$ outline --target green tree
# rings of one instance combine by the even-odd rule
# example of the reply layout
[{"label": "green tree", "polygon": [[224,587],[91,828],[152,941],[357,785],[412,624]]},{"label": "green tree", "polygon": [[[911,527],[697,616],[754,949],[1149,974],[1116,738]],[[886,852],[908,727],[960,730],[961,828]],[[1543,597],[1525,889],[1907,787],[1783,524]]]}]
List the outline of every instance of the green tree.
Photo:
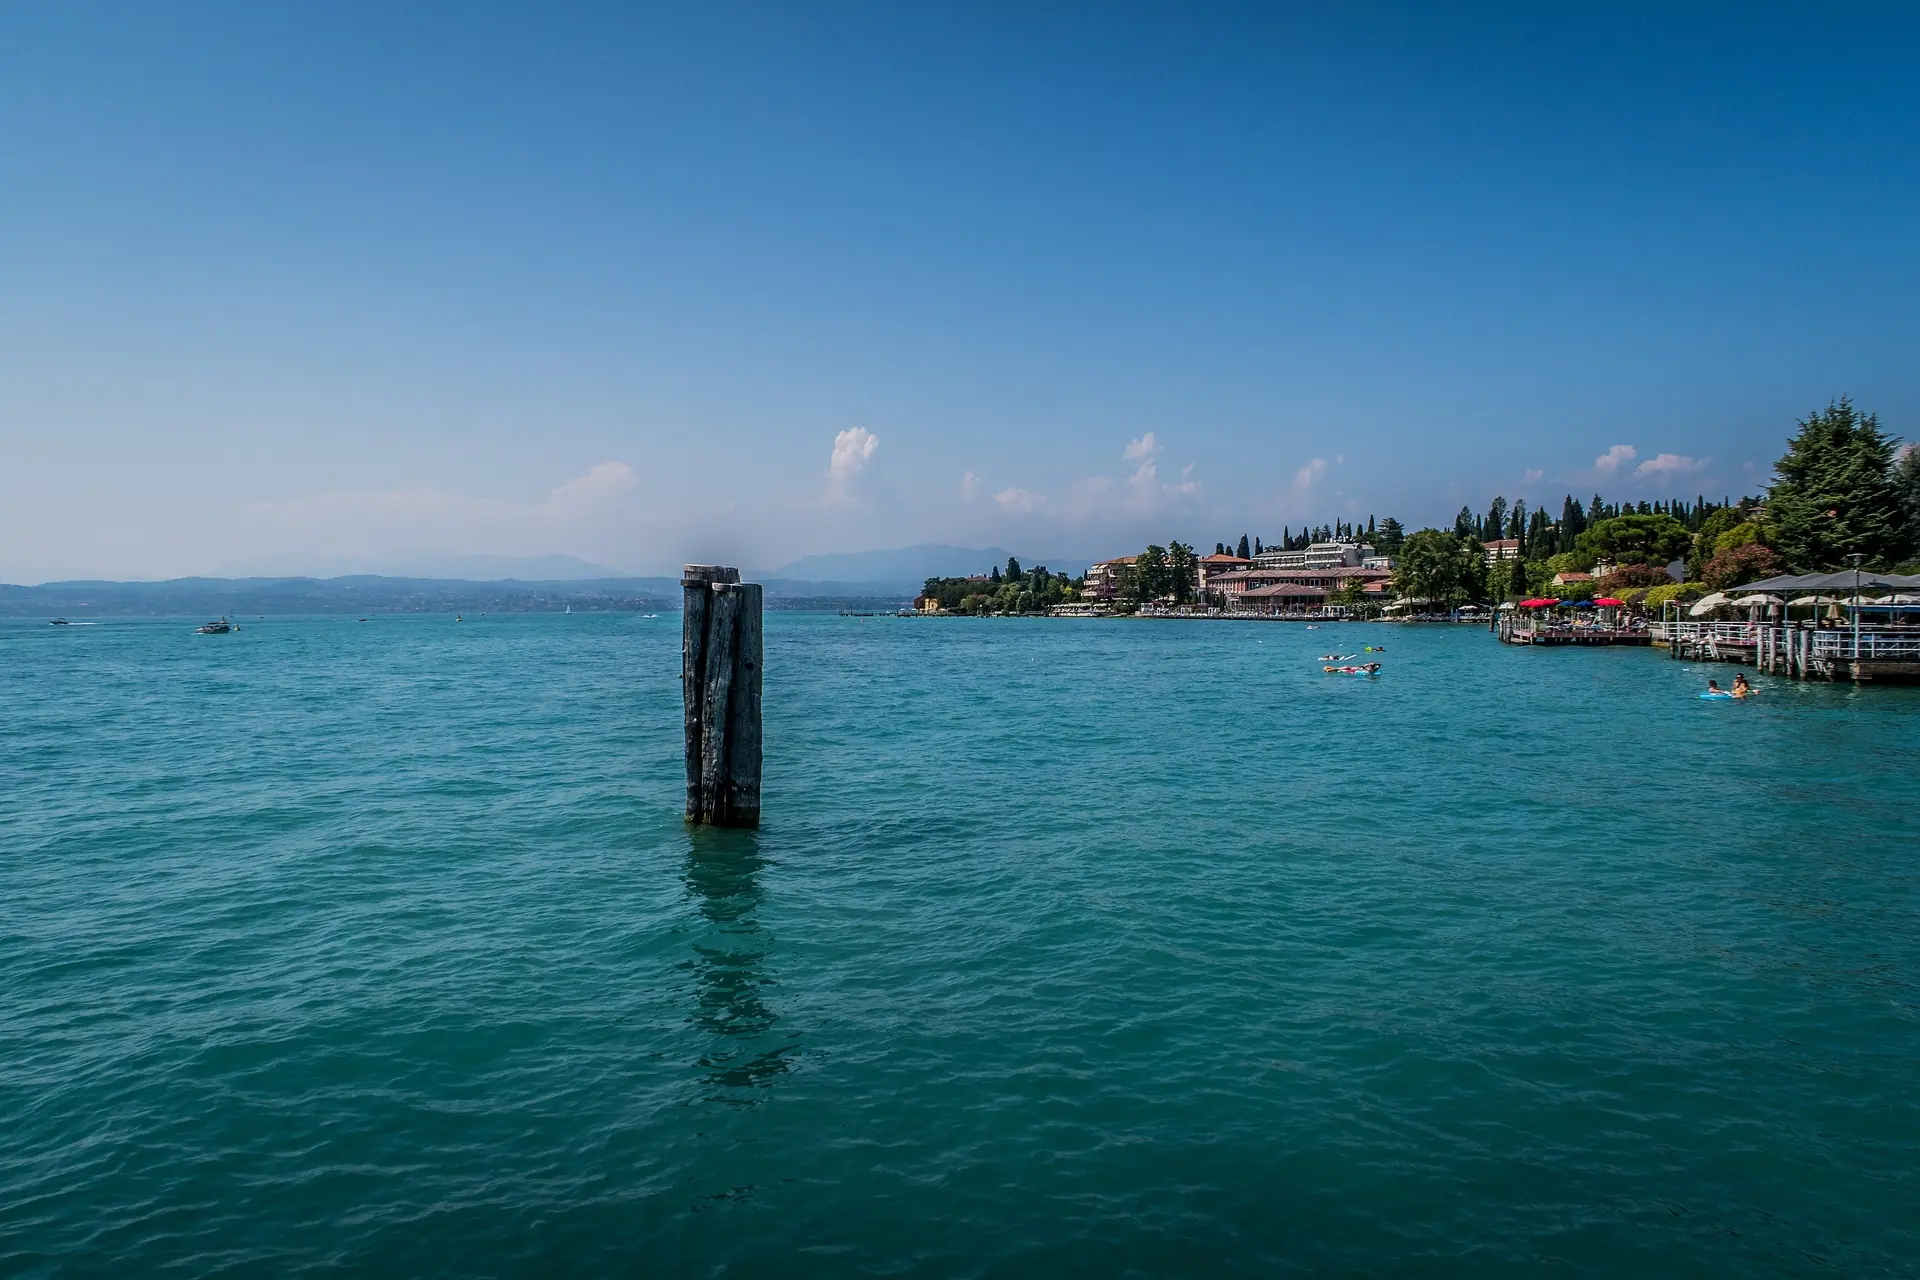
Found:
[{"label": "green tree", "polygon": [[1688,557],[1689,577],[1698,578],[1706,561],[1712,558],[1716,550],[1715,540],[1740,520],[1736,508],[1722,507],[1715,510],[1704,518],[1695,531]]},{"label": "green tree", "polygon": [[1549,575],[1546,566],[1518,559],[1496,561],[1487,571],[1487,598],[1520,600],[1536,595],[1543,587]]},{"label": "green tree", "polygon": [[1610,560],[1617,564],[1665,564],[1685,554],[1692,545],[1692,537],[1680,522],[1668,515],[1630,514],[1596,522],[1576,540],[1576,552]]},{"label": "green tree", "polygon": [[1167,594],[1169,589],[1167,556],[1166,549],[1156,544],[1148,546],[1136,560],[1131,581],[1136,599],[1143,602],[1159,599]]},{"label": "green tree", "polygon": [[1496,496],[1481,527],[1483,531],[1481,535],[1484,540],[1495,540],[1506,536],[1504,532],[1508,504],[1503,496]]},{"label": "green tree", "polygon": [[1424,529],[1406,538],[1392,580],[1396,594],[1453,605],[1483,598],[1486,587],[1484,548],[1477,540],[1434,529]]},{"label": "green tree", "polygon": [[1920,555],[1920,446],[1909,444],[1901,453],[1893,469],[1892,480],[1904,512],[1906,542],[1904,553],[1910,556]]},{"label": "green tree", "polygon": [[1249,540],[1247,535],[1243,533],[1238,540],[1236,554],[1239,557],[1243,559],[1250,559],[1250,553]]},{"label": "green tree", "polygon": [[1167,552],[1167,566],[1169,591],[1177,604],[1184,605],[1191,600],[1195,585],[1197,570],[1197,560],[1193,548],[1176,540],[1170,543]]},{"label": "green tree", "polygon": [[1374,544],[1377,553],[1386,556],[1397,556],[1405,540],[1406,535],[1401,522],[1391,516],[1381,522],[1376,533]]},{"label": "green tree", "polygon": [[1901,496],[1894,480],[1894,442],[1880,428],[1876,414],[1862,414],[1844,397],[1800,422],[1784,456],[1775,464],[1775,482],[1769,494],[1767,513],[1772,545],[1790,571],[1801,572],[1846,567],[1852,554],[1860,554],[1869,568],[1882,568],[1898,559],[1910,545]]},{"label": "green tree", "polygon": [[1779,561],[1775,553],[1763,545],[1750,542],[1719,550],[1703,564],[1700,579],[1705,585],[1715,590],[1722,590],[1770,577],[1778,571]]},{"label": "green tree", "polygon": [[1023,575],[1019,561],[1015,558],[1010,556],[1007,562],[1004,576],[1007,581],[1011,582],[1019,580]]}]

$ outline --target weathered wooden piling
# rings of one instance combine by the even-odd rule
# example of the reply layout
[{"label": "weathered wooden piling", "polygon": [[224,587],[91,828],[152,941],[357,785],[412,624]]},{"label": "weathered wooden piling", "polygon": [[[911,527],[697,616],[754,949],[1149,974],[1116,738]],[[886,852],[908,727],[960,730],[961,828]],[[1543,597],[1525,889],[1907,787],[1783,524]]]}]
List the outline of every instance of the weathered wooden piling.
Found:
[{"label": "weathered wooden piling", "polygon": [[688,821],[718,826],[753,827],[759,823],[762,762],[762,591],[759,584],[741,584],[737,568],[689,564],[683,568],[683,685]]}]

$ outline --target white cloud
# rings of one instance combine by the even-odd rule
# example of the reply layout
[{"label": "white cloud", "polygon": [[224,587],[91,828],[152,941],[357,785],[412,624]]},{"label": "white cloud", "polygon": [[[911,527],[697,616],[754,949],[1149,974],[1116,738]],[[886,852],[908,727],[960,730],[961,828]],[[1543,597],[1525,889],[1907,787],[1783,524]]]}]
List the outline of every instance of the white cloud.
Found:
[{"label": "white cloud", "polygon": [[1167,484],[1162,487],[1167,494],[1178,496],[1186,496],[1196,493],[1200,487],[1200,482],[1191,477],[1195,464],[1189,463],[1181,471],[1179,481]]},{"label": "white cloud", "polygon": [[556,517],[584,514],[604,508],[635,488],[637,484],[635,473],[625,462],[609,461],[593,465],[586,473],[567,482],[551,491],[547,506]]},{"label": "white cloud", "polygon": [[827,501],[835,504],[848,498],[853,479],[864,467],[878,447],[878,437],[860,427],[852,427],[836,434],[827,473]]},{"label": "white cloud", "polygon": [[1633,460],[1637,455],[1637,451],[1633,446],[1625,444],[1617,444],[1612,446],[1595,460],[1593,469],[1605,475],[1612,475],[1623,465]]},{"label": "white cloud", "polygon": [[983,490],[983,484],[981,479],[975,472],[968,471],[963,474],[960,484],[960,495],[963,501],[972,502],[977,501]]},{"label": "white cloud", "polygon": [[1297,471],[1292,484],[1292,492],[1297,496],[1303,496],[1312,490],[1324,477],[1328,470],[1328,462],[1323,458],[1314,458]]},{"label": "white cloud", "polygon": [[1661,453],[1655,457],[1641,462],[1636,469],[1636,474],[1645,476],[1686,474],[1701,471],[1705,465],[1704,460],[1671,453]]},{"label": "white cloud", "polygon": [[1044,508],[1047,501],[1045,495],[1020,488],[1009,488],[994,495],[994,499],[1002,509],[1010,512],[1033,513]]},{"label": "white cloud", "polygon": [[1527,469],[1523,476],[1523,483],[1531,485],[1540,482],[1544,477],[1544,472],[1539,469]]},{"label": "white cloud", "polygon": [[1123,462],[1143,458],[1149,458],[1160,450],[1160,446],[1153,431],[1148,431],[1141,437],[1130,442],[1121,455]]}]

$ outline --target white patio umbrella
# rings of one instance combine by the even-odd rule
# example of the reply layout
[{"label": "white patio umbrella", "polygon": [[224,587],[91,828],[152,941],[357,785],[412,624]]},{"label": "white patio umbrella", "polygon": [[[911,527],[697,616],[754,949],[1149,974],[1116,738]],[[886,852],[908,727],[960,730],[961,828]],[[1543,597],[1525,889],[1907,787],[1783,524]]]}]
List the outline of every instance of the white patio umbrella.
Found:
[{"label": "white patio umbrella", "polygon": [[1729,602],[1727,596],[1721,592],[1714,592],[1700,599],[1689,609],[1689,617],[1700,617]]},{"label": "white patio umbrella", "polygon": [[1729,601],[1731,606],[1737,608],[1752,608],[1781,605],[1782,601],[1780,597],[1759,593],[1755,593]]}]

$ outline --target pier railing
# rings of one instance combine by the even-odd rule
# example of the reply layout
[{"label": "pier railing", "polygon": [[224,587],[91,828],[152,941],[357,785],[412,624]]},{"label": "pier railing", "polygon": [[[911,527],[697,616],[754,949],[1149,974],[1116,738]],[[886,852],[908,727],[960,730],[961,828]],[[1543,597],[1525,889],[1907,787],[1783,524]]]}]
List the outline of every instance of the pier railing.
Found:
[{"label": "pier railing", "polygon": [[1850,630],[1813,631],[1812,651],[1815,657],[1852,661],[1920,661],[1920,629],[1907,628],[1898,631],[1862,630],[1857,636]]},{"label": "pier railing", "polygon": [[1744,622],[1708,621],[1704,622],[1666,622],[1652,624],[1650,629],[1656,640],[1702,642],[1710,640],[1721,644],[1750,645],[1757,643],[1760,624]]},{"label": "pier railing", "polygon": [[1668,622],[1656,625],[1656,635],[1667,643],[1671,658],[1752,663],[1759,671],[1801,679],[1920,679],[1920,626],[1897,624],[1814,626],[1800,621],[1789,625],[1775,620],[1767,622]]}]

